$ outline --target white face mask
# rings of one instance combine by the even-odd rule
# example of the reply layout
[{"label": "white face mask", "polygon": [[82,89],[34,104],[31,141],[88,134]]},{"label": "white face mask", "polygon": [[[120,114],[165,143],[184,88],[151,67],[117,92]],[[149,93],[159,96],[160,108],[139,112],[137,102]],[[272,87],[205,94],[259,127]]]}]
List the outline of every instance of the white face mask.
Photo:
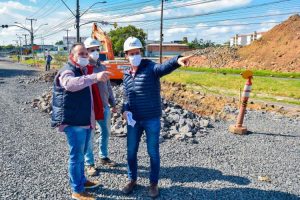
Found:
[{"label": "white face mask", "polygon": [[135,55],[127,57],[129,58],[129,61],[132,66],[139,66],[141,62],[142,58],[141,55]]},{"label": "white face mask", "polygon": [[92,52],[89,54],[90,58],[91,58],[95,61],[97,61],[99,57],[99,53],[97,51],[93,51],[95,52]]},{"label": "white face mask", "polygon": [[77,62],[81,67],[84,67],[88,65],[89,63],[89,62],[88,58],[78,57]]}]

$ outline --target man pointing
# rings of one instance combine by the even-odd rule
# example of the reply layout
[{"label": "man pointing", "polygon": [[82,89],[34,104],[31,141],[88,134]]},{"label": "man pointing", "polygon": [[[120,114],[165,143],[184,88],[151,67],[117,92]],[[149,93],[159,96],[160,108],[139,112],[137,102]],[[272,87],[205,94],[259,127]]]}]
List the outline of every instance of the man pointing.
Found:
[{"label": "man pointing", "polygon": [[72,198],[79,200],[90,200],[94,199],[91,195],[85,192],[85,189],[94,188],[99,186],[99,182],[87,180],[84,174],[84,155],[87,149],[87,145],[91,136],[91,132],[95,127],[95,119],[92,94],[90,86],[100,81],[105,82],[109,79],[110,72],[105,71],[89,75],[88,76],[86,67],[89,63],[87,50],[83,44],[79,43],[72,46],[68,62],[57,74],[54,80],[53,91],[53,97],[52,106],[53,108],[51,122],[51,127],[58,127],[58,130],[65,133],[69,148],[69,179],[72,191]]},{"label": "man pointing", "polygon": [[[150,157],[150,185],[148,195],[153,198],[159,195],[158,185],[160,165],[159,143],[160,127],[160,118],[162,113],[160,89],[160,78],[170,73],[181,66],[186,66],[191,56],[185,57],[177,56],[169,60],[162,64],[158,64],[148,59],[142,59],[141,54],[142,45],[139,39],[130,36],[124,43],[124,50],[126,58],[130,61],[131,67],[129,71],[125,73],[123,82],[124,86],[123,117],[129,122],[127,126],[128,135],[127,136],[127,159],[129,183],[121,190],[126,194],[131,193],[137,184],[137,155],[140,139],[144,131],[146,134],[147,150]],[[135,124],[131,124],[133,118],[136,122]],[[132,114],[132,119],[127,118]]]}]

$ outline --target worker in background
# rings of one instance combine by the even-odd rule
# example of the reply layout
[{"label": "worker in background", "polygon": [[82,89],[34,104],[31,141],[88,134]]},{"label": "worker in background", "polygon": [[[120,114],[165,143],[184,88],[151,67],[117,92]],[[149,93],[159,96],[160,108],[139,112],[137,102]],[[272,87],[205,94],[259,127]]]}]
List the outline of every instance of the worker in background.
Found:
[{"label": "worker in background", "polygon": [[162,113],[160,89],[160,79],[161,77],[170,73],[181,66],[187,66],[190,56],[188,57],[177,56],[169,60],[162,64],[158,64],[148,59],[142,59],[141,52],[143,47],[139,39],[130,36],[124,43],[125,58],[129,60],[131,67],[129,71],[125,72],[123,81],[124,87],[124,96],[122,112],[127,122],[127,153],[128,175],[129,181],[122,191],[126,194],[131,193],[137,184],[137,155],[140,139],[145,130],[146,136],[147,150],[150,157],[150,185],[148,193],[150,197],[154,198],[159,195],[158,183],[159,179],[160,163],[159,145],[160,125],[160,118]]},{"label": "worker in background", "polygon": [[20,62],[20,53],[18,51],[17,58],[19,64]]},{"label": "worker in background", "polygon": [[[99,140],[99,151],[100,163],[105,166],[114,167],[116,166],[116,162],[112,161],[109,157],[109,139],[111,132],[111,112],[117,112],[115,99],[110,81],[110,80],[103,82],[99,82],[97,83],[99,94],[93,93],[94,99],[101,98],[102,105],[101,109],[104,115],[101,119],[100,113],[95,112],[96,118],[96,122],[100,129]],[[90,73],[96,73],[106,71],[106,67],[103,65],[101,65],[99,60],[100,42],[97,40],[91,38],[87,38],[84,42],[86,48],[89,54],[89,65],[87,66]],[[93,176],[97,174],[96,169],[94,164],[93,147],[93,141],[92,136],[85,156],[85,164],[87,167],[87,174]]]},{"label": "worker in background", "polygon": [[46,59],[46,62],[45,71],[49,71],[50,69],[50,65],[53,58],[52,57],[49,52],[50,51],[47,51],[45,61]]},{"label": "worker in background", "polygon": [[64,132],[66,136],[69,148],[69,178],[72,191],[72,198],[79,200],[90,200],[95,199],[93,196],[85,192],[86,189],[94,188],[100,186],[99,182],[87,180],[84,174],[84,156],[91,136],[91,132],[95,127],[95,121],[93,100],[90,86],[98,82],[106,82],[109,78],[110,72],[101,72],[87,75],[88,55],[89,55],[83,44],[77,43],[72,46],[70,53],[68,62],[57,74],[54,80],[53,93],[51,127],[58,127],[59,132]]}]

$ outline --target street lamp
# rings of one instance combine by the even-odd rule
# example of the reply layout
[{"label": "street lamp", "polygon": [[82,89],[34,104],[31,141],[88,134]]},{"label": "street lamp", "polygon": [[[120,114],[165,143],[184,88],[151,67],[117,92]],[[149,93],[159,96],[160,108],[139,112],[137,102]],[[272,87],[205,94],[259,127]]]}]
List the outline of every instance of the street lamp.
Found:
[{"label": "street lamp", "polygon": [[30,32],[32,32],[30,30],[23,25],[17,22],[13,22],[17,25],[13,25],[19,27]]},{"label": "street lamp", "polygon": [[44,23],[46,24],[42,24],[33,32],[35,33],[43,26],[48,25],[48,23]]},{"label": "street lamp", "polygon": [[34,52],[33,48],[34,38],[34,33],[36,33],[40,27],[41,27],[45,25],[49,25],[47,23],[45,24],[41,24],[34,32],[33,27],[32,21],[36,21],[36,19],[27,19],[26,17],[26,20],[30,20],[31,22],[31,28],[29,29],[25,27],[25,26],[18,22],[13,22],[16,24],[12,26],[16,26],[25,30],[29,32],[30,33],[31,41],[31,48],[33,59],[34,57]]},{"label": "street lamp", "polygon": [[100,1],[102,2],[97,2],[93,4],[80,15],[81,16],[82,16],[91,9],[91,8],[97,4],[104,3],[108,3],[105,1]]},{"label": "street lamp", "polygon": [[102,3],[106,3],[108,2],[104,1],[97,2],[93,4],[81,14],[80,13],[79,6],[80,8],[79,1],[80,0],[76,0],[76,14],[73,12],[65,2],[64,0],[61,0],[63,3],[76,19],[76,23],[77,35],[77,42],[80,42],[80,17],[82,16],[90,10],[94,5]]},{"label": "street lamp", "polygon": [[82,26],[92,23],[101,23],[103,25],[114,25],[114,23],[110,23],[106,21],[102,21],[92,20],[93,21],[88,21],[85,23],[79,25]]}]

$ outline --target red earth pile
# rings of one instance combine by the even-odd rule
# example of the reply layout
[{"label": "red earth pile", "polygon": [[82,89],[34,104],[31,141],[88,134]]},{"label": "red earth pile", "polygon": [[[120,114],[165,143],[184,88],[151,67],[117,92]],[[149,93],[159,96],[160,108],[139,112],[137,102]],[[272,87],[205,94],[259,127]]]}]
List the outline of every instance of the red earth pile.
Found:
[{"label": "red earth pile", "polygon": [[[300,15],[293,15],[281,24],[277,25],[267,32],[258,40],[247,46],[235,50],[231,48],[226,47],[211,49],[201,53],[193,58],[191,62],[193,66],[218,68],[222,67],[231,68],[239,68],[258,69],[287,72],[300,72]],[[213,60],[224,60],[216,62]]]}]

